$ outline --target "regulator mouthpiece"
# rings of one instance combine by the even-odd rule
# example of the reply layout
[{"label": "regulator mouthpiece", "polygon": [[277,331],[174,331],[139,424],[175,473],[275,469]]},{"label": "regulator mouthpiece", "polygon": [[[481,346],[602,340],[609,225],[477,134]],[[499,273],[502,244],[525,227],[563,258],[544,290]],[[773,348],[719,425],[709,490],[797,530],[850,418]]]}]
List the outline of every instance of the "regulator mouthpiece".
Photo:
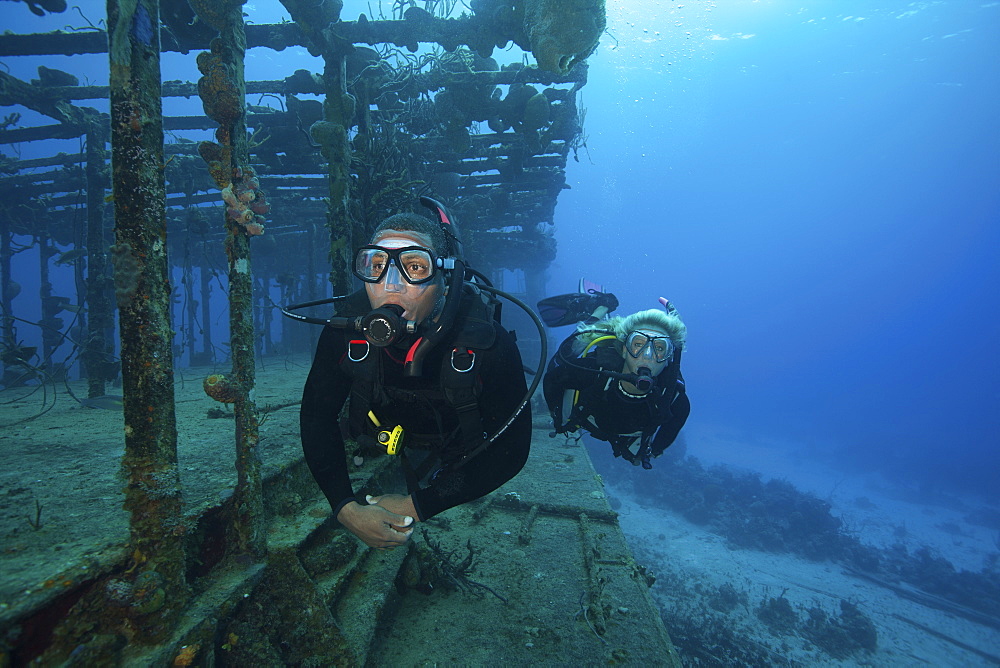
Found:
[{"label": "regulator mouthpiece", "polygon": [[636,374],[636,378],[633,382],[633,384],[639,392],[645,394],[653,389],[654,380],[649,369],[640,366]]},{"label": "regulator mouthpiece", "polygon": [[377,347],[386,347],[398,341],[402,336],[415,330],[415,322],[402,319],[404,310],[401,306],[394,304],[388,304],[372,311],[360,319],[359,328],[368,342]]}]

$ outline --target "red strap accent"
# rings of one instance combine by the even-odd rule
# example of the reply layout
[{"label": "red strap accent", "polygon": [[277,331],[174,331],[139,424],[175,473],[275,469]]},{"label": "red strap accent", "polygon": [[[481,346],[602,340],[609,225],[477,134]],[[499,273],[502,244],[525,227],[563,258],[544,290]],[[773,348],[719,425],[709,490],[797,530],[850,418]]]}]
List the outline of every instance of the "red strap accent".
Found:
[{"label": "red strap accent", "polygon": [[438,214],[442,222],[451,226],[451,222],[448,217],[446,213],[443,209],[438,207],[437,207]]},{"label": "red strap accent", "polygon": [[420,337],[411,347],[408,351],[405,360],[405,364],[409,364],[413,361],[413,356],[418,345],[423,341],[423,337]]}]

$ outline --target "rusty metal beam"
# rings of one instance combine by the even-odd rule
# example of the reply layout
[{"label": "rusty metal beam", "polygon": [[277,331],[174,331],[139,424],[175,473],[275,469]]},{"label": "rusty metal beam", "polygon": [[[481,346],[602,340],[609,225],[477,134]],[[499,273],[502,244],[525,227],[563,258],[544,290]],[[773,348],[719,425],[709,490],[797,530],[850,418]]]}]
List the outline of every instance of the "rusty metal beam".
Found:
[{"label": "rusty metal beam", "polygon": [[120,624],[137,628],[136,642],[153,645],[163,639],[184,608],[190,594],[186,582],[183,520],[177,459],[177,437],[174,397],[170,287],[165,224],[158,16],[159,0],[108,0],[108,21],[112,37],[110,58],[112,174],[115,197],[115,289],[119,310],[125,428],[123,467],[126,476],[125,507],[130,513],[131,568],[123,579],[132,588],[149,594]]}]

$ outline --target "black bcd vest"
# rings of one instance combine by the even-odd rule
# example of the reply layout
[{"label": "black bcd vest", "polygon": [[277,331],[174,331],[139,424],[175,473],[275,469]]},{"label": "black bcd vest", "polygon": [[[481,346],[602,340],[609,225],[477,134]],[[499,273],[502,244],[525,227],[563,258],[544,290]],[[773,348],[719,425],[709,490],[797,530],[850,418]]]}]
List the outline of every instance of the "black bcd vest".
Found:
[{"label": "black bcd vest", "polygon": [[[412,435],[404,441],[404,454],[407,441],[421,443],[420,447],[434,450],[437,456],[426,458],[423,472],[410,470],[404,459],[404,468],[411,489],[437,461],[456,459],[478,447],[486,438],[479,406],[482,383],[480,373],[483,353],[494,346],[500,324],[501,304],[497,299],[467,284],[450,335],[436,347],[442,351],[438,384],[433,396],[425,397],[430,405],[442,398],[457,413],[458,429],[446,434],[430,434]],[[348,418],[348,429],[351,436],[359,440],[372,439],[374,426],[367,414],[372,408],[386,401],[394,391],[382,386],[382,365],[385,361],[382,350],[369,344],[356,332],[345,331],[346,354],[340,366],[352,380]],[[363,313],[370,308],[366,293],[362,290],[347,299],[336,315],[357,315],[352,311]],[[421,390],[398,390],[405,393],[418,394]]]}]

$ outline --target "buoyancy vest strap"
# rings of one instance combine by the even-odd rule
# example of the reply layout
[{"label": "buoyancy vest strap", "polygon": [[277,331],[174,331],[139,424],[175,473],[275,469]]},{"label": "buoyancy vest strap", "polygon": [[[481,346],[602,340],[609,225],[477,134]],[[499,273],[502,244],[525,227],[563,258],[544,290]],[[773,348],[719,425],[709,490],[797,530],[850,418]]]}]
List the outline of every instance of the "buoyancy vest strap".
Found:
[{"label": "buoyancy vest strap", "polygon": [[[344,369],[352,379],[348,415],[348,431],[353,438],[357,439],[368,431],[368,415],[372,408],[376,383],[381,375],[381,353],[377,351],[371,351],[359,358],[348,355],[341,364]],[[355,342],[348,341],[349,351]]]},{"label": "buoyancy vest strap", "polygon": [[454,347],[450,354],[446,354],[442,360],[441,383],[446,401],[455,409],[459,423],[458,442],[466,453],[476,448],[486,438],[479,405],[480,388],[478,375],[479,357],[472,348]]},{"label": "buoyancy vest strap", "polygon": [[[433,453],[414,469],[404,459],[404,473],[409,468],[418,481],[424,477],[436,460],[462,454],[461,463],[466,462],[486,447],[486,433],[478,403],[481,393],[480,372],[482,353],[495,345],[500,303],[486,298],[485,293],[474,291],[463,296],[463,306],[456,321],[455,333],[443,357],[439,384],[446,403],[456,411],[458,427],[452,434],[444,435],[437,456]],[[388,349],[372,350],[362,357],[360,348],[357,355],[346,355],[341,364],[353,381],[348,416],[348,424],[351,435],[356,438],[368,431],[367,415],[374,405],[384,401],[384,394],[381,390],[382,370],[382,353],[390,354]],[[407,352],[405,361],[412,359],[417,343]]]},{"label": "buoyancy vest strap", "polygon": [[684,385],[680,373],[681,350],[677,350],[671,363],[665,371],[666,376],[662,381],[663,388],[661,398],[664,407],[669,417],[670,413],[669,409],[679,393],[678,384],[678,379]]},{"label": "buoyancy vest strap", "polygon": [[[474,349],[462,346],[454,348],[443,356],[440,380],[440,386],[447,404],[455,410],[459,428],[452,438],[444,437],[444,442],[451,441],[453,448],[466,452],[473,450],[483,442],[485,433],[478,401],[481,393],[479,374],[480,356]],[[373,351],[361,358],[349,357],[342,362],[352,379],[348,419],[349,432],[353,438],[363,440],[369,429],[368,413],[372,410],[375,398],[376,386],[380,375],[381,351]],[[436,453],[432,451],[419,466],[413,467],[404,455],[401,459],[402,467],[409,487],[414,490],[416,485],[444,455],[452,454],[444,444]]]},{"label": "buoyancy vest strap", "polygon": [[[614,335],[606,335],[595,338],[587,345],[580,355],[581,359],[586,357],[590,351],[596,347],[600,343],[610,341],[616,341],[617,337]],[[572,406],[575,407],[579,399],[580,394],[580,390],[575,390],[572,399]],[[568,417],[564,415],[564,419]]]}]

